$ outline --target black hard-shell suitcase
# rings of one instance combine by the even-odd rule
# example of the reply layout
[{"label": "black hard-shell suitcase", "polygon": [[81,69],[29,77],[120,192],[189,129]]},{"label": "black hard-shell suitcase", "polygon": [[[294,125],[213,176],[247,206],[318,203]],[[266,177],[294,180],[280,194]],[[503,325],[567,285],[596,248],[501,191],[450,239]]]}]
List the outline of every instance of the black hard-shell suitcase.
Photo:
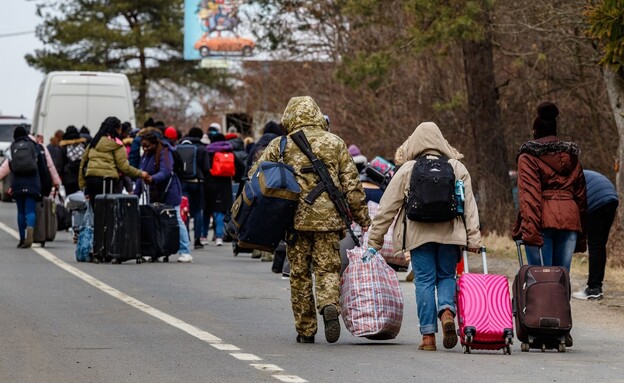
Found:
[{"label": "black hard-shell suitcase", "polygon": [[47,197],[43,197],[42,200],[36,203],[36,223],[34,228],[33,239],[33,243],[40,243],[43,248],[46,242],[54,241],[57,232],[58,224],[56,214],[56,202],[51,198]]},{"label": "black hard-shell suitcase", "polygon": [[170,206],[159,203],[153,203],[139,206],[141,225],[141,240],[140,247],[141,257],[150,256],[154,262],[160,257],[165,257],[162,261],[167,262],[170,255],[178,252],[180,240],[178,222],[175,208]]},{"label": "black hard-shell suitcase", "polygon": [[285,242],[281,241],[274,253],[272,268],[273,273],[282,273],[285,260],[287,256],[287,246]]},{"label": "black hard-shell suitcase", "polygon": [[572,328],[572,319],[570,301],[571,288],[568,271],[565,267],[555,266],[545,266],[523,265],[523,258],[521,249],[522,241],[516,241],[520,268],[514,279],[513,286],[513,308],[515,320],[517,337],[522,342],[521,351],[525,352],[533,348],[544,350],[549,349],[556,349],[560,352],[566,352],[566,340]]},{"label": "black hard-shell suitcase", "polygon": [[130,260],[136,260],[137,263],[141,263],[139,247],[140,237],[140,222],[138,204],[138,197],[134,195],[116,194],[97,195],[94,200],[94,237],[93,254],[95,262],[104,262],[119,263]]}]

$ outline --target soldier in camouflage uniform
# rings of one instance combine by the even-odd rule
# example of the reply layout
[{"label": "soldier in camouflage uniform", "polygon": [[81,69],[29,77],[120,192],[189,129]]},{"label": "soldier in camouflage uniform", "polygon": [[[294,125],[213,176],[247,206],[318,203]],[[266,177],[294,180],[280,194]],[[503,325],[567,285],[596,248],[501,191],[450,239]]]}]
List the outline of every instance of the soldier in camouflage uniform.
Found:
[{"label": "soldier in camouflage uniform", "polygon": [[[287,254],[291,267],[290,279],[292,307],[295,319],[295,325],[298,335],[296,339],[298,343],[313,343],[317,328],[317,309],[324,318],[325,336],[328,342],[332,343],[338,340],[340,333],[340,325],[338,320],[339,306],[339,272],[341,265],[339,241],[344,236],[345,228],[344,223],[327,192],[321,193],[312,205],[303,201],[320,180],[314,172],[302,172],[302,168],[311,166],[311,162],[289,137],[285,150],[284,162],[293,166],[298,183],[301,188],[301,198],[294,220],[295,232],[290,234],[295,243],[289,244]],[[292,97],[286,108],[281,121],[289,135],[299,130],[303,130],[315,155],[325,163],[335,184],[345,195],[355,221],[366,231],[370,223],[364,192],[359,179],[356,167],[343,140],[328,131],[327,123],[318,106],[311,97]],[[263,161],[279,161],[279,137],[269,144],[249,174],[256,172],[257,164]],[[316,306],[313,289],[316,285]],[[313,284],[312,272],[315,280]]]}]

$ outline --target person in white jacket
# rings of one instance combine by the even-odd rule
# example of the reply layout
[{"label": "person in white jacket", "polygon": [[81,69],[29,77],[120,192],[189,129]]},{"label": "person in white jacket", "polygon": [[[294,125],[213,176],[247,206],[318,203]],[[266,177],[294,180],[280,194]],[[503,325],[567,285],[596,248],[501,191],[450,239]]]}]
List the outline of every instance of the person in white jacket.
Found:
[{"label": "person in white jacket", "polygon": [[[453,348],[457,343],[457,336],[454,319],[456,310],[454,300],[456,285],[455,277],[457,264],[460,257],[461,247],[467,246],[470,251],[477,252],[481,247],[481,240],[477,207],[472,189],[470,175],[465,166],[458,160],[464,157],[448,144],[437,125],[431,122],[426,122],[419,125],[408,139],[397,151],[396,162],[400,167],[391,180],[380,202],[379,210],[372,223],[368,245],[374,252],[382,248],[384,235],[398,213],[394,228],[393,241],[395,253],[409,251],[411,256],[411,264],[414,271],[417,307],[422,342],[419,346],[419,350],[436,351],[435,335],[438,331],[437,319],[440,318],[443,330],[443,344],[445,348]],[[430,155],[446,157],[453,169],[456,180],[462,180],[465,188],[464,217],[458,216],[450,221],[430,223],[404,219],[405,213],[404,203],[410,187],[410,177],[417,158]]]}]

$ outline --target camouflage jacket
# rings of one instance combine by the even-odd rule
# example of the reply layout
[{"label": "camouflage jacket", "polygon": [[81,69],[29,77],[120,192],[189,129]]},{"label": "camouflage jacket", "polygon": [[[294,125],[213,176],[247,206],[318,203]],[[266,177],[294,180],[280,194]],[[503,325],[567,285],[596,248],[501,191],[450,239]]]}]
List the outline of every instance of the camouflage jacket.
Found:
[{"label": "camouflage jacket", "polygon": [[[289,135],[299,130],[303,129],[313,151],[318,158],[324,162],[328,169],[336,186],[344,193],[350,207],[354,221],[363,226],[370,226],[370,220],[363,190],[355,164],[348,153],[346,144],[341,138],[327,131],[327,125],[319,108],[311,97],[292,97],[283,115],[282,122]],[[294,226],[296,230],[324,232],[344,230],[345,226],[327,192],[321,193],[312,205],[307,203],[303,200],[308,194],[319,182],[319,177],[313,172],[302,173],[301,168],[311,165],[311,162],[292,140],[288,138],[284,156],[284,162],[294,167],[297,182],[301,188],[300,202],[295,217]],[[262,155],[249,172],[250,176],[255,172],[259,163],[263,161],[278,161],[280,136],[269,143]]]}]

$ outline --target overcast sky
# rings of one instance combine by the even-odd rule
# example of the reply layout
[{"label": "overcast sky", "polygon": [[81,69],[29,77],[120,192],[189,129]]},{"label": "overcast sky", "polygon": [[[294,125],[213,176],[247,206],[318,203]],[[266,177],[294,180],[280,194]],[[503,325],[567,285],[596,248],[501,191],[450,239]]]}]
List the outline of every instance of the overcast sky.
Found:
[{"label": "overcast sky", "polygon": [[[42,21],[35,14],[36,7],[32,1],[20,0],[0,0],[0,115],[23,115],[31,120],[35,101],[39,86],[44,77],[43,73],[28,66],[24,58],[27,53],[34,53],[35,49],[41,48],[42,44],[36,39],[34,33],[19,34],[25,32],[34,32],[35,27]],[[10,36],[12,34],[20,35]]]}]

